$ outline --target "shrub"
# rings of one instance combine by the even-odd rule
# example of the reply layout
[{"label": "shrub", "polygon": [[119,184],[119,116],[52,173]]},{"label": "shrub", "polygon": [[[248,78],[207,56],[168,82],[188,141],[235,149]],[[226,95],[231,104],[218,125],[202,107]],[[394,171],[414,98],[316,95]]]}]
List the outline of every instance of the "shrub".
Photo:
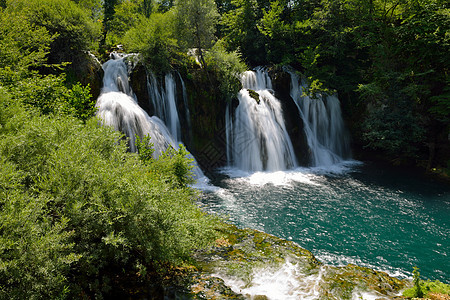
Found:
[{"label": "shrub", "polygon": [[225,94],[228,100],[236,96],[237,92],[241,89],[240,76],[247,68],[244,62],[242,62],[240,53],[236,51],[231,52],[227,52],[222,41],[218,41],[206,54],[206,60],[208,67],[218,73],[220,82],[220,89],[223,94]]},{"label": "shrub", "polygon": [[403,296],[410,298],[429,298],[429,294],[433,293],[434,294],[450,295],[450,285],[441,282],[437,280],[435,281],[429,281],[431,280],[424,281],[420,279],[420,275],[418,267],[414,267],[413,274],[413,280],[414,286],[408,289],[403,292]]},{"label": "shrub", "polygon": [[180,165],[187,166],[180,155],[168,154],[162,159],[175,167],[168,171],[165,163],[155,163],[150,167],[144,165],[135,154],[129,153],[121,135],[110,128],[99,127],[96,119],[87,120],[85,125],[71,117],[32,116],[9,104],[7,97],[2,97],[0,104],[0,158],[1,162],[0,185],[1,242],[0,251],[0,296],[6,295],[14,299],[79,297],[84,294],[95,298],[104,296],[113,289],[118,277],[149,272],[164,272],[158,267],[181,263],[188,258],[192,249],[207,245],[214,237],[214,221],[198,208],[194,202],[196,193],[184,184],[180,184],[178,174],[186,174],[186,170],[176,168]]},{"label": "shrub", "polygon": [[8,11],[0,12],[0,22],[3,26],[0,26],[0,56],[0,70],[4,70],[0,74],[0,82],[5,82],[7,78],[6,68],[11,72],[16,72],[21,75],[28,74],[31,68],[35,68],[42,65],[45,61],[45,57],[48,52],[50,43],[54,40],[54,36],[49,33],[45,27],[39,26],[31,26],[27,19],[18,13]]},{"label": "shrub", "polygon": [[68,61],[71,62],[82,51],[89,50],[94,45],[94,41],[99,38],[100,30],[99,24],[95,24],[89,17],[88,12],[80,7],[72,1],[68,0],[16,0],[14,1],[9,1],[6,11],[18,14],[22,18],[26,19],[30,24],[31,27],[43,27],[55,38],[51,41],[49,59],[51,63],[59,63]]},{"label": "shrub", "polygon": [[177,49],[177,42],[173,35],[173,16],[171,12],[165,13],[154,13],[148,18],[141,17],[137,25],[128,31],[124,37],[124,44],[128,51],[137,52],[141,53],[144,58],[146,64],[150,69],[156,73],[163,74],[167,72],[171,69],[171,62]]},{"label": "shrub", "polygon": [[153,144],[152,144],[149,136],[144,137],[142,140],[136,135],[136,146],[140,160],[148,167],[151,174],[156,174],[161,179],[170,184],[174,185],[174,187],[187,187],[187,185],[195,183],[192,170],[194,166],[194,159],[190,158],[189,154],[184,145],[180,144],[178,150],[176,150],[172,147],[170,147],[156,159],[153,158]]}]

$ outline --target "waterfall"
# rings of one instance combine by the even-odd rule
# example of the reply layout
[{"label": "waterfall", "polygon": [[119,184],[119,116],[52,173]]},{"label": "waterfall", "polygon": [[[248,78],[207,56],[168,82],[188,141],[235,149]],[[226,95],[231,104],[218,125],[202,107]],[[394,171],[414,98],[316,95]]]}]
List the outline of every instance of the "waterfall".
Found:
[{"label": "waterfall", "polygon": [[179,116],[177,111],[176,98],[176,84],[172,74],[166,74],[165,79],[165,86],[163,87],[159,85],[157,80],[154,74],[150,73],[147,77],[147,86],[151,101],[155,110],[155,115],[164,121],[170,132],[177,142],[181,142],[181,134]]},{"label": "waterfall", "polygon": [[97,114],[101,119],[104,125],[112,126],[115,130],[123,132],[129,140],[129,145],[132,152],[136,151],[135,142],[136,135],[142,138],[148,134],[150,137],[155,149],[154,156],[156,158],[171,145],[177,150],[178,147],[169,131],[161,120],[155,116],[151,117],[137,104],[136,98],[129,84],[127,66],[124,60],[130,55],[121,57],[116,55],[111,59],[103,64],[104,73],[102,93],[97,100],[96,106],[98,110]]},{"label": "waterfall", "polygon": [[297,166],[296,160],[292,144],[288,134],[286,130],[280,102],[273,94],[271,80],[266,70],[260,68],[253,71],[246,71],[242,76],[241,81],[243,87],[238,95],[239,104],[235,111],[234,118],[230,116],[231,110],[227,108],[228,114],[226,121],[227,130],[226,134],[228,147],[227,151],[228,159],[231,165],[245,171],[274,171],[283,170]]},{"label": "waterfall", "polygon": [[[172,75],[166,76],[166,87],[164,93],[160,93],[157,89],[153,90],[149,88],[151,98],[157,100],[166,98],[170,104],[159,107],[155,106],[155,110],[161,109],[169,121],[170,127],[168,128],[165,122],[156,116],[150,116],[138,105],[137,100],[129,84],[127,66],[124,60],[132,54],[123,56],[113,55],[111,59],[103,64],[104,73],[103,86],[101,94],[97,100],[96,106],[98,109],[97,114],[104,125],[111,126],[116,130],[124,133],[129,140],[129,144],[131,151],[136,152],[135,140],[136,135],[142,138],[149,135],[154,148],[153,158],[157,158],[170,146],[177,150],[181,141],[180,134],[178,115],[176,111],[175,101],[176,89]],[[193,160],[194,167],[192,171],[197,182],[201,181],[206,184],[207,180],[200,168],[192,155],[188,152],[187,157]],[[157,81],[154,77],[149,80]]]},{"label": "waterfall", "polygon": [[182,78],[180,73],[178,73],[179,78],[182,86],[182,90],[183,100],[185,112],[185,116],[188,129],[187,132],[188,132],[188,136],[190,141],[192,140],[192,134],[191,130],[192,126],[191,127],[190,113],[188,101],[188,98],[186,89],[185,84]]},{"label": "waterfall", "polygon": [[329,166],[340,162],[350,157],[350,146],[349,137],[345,128],[342,116],[339,99],[334,95],[318,95],[318,99],[314,99],[306,95],[302,95],[302,89],[307,88],[307,83],[299,81],[299,77],[295,72],[289,71],[291,78],[291,89],[290,94],[298,108],[300,116],[302,120],[305,133],[311,156],[311,162],[312,166]]}]

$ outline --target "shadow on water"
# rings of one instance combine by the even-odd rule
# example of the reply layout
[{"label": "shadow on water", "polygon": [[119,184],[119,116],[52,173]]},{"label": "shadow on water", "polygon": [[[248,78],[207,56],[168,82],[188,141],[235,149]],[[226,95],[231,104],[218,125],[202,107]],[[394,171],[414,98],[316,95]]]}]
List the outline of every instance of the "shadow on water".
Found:
[{"label": "shadow on water", "polygon": [[378,186],[394,190],[398,190],[409,193],[421,195],[425,197],[441,197],[444,202],[450,202],[450,183],[444,182],[426,175],[420,170],[413,168],[407,168],[395,167],[388,165],[379,165],[379,163],[369,162],[364,162],[364,164],[356,168],[351,172],[351,176],[367,185]]}]

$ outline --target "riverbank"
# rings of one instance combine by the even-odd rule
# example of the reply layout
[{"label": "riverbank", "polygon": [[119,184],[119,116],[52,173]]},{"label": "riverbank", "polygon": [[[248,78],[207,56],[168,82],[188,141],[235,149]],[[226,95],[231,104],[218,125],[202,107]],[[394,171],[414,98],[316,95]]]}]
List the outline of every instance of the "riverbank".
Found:
[{"label": "riverbank", "polygon": [[325,299],[401,299],[401,291],[412,284],[409,280],[392,277],[385,273],[351,264],[344,267],[337,267],[325,265],[315,258],[312,253],[293,242],[285,240],[263,232],[251,229],[240,229],[232,225],[224,224],[223,228],[218,229],[220,236],[212,247],[194,252],[192,265],[177,269],[161,280],[160,286],[153,286],[147,291],[139,294],[132,298],[169,299]]}]

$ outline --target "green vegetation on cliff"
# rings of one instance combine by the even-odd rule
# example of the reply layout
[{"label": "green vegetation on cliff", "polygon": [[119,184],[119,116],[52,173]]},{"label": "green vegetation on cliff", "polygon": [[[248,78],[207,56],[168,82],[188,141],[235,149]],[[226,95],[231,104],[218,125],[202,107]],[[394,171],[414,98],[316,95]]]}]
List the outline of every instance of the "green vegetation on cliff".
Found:
[{"label": "green vegetation on cliff", "polygon": [[275,0],[201,0],[179,1],[151,0],[0,0],[0,196],[0,298],[98,298],[109,295],[124,277],[136,282],[161,281],[165,273],[189,260],[192,250],[208,245],[215,237],[215,220],[204,214],[195,204],[196,194],[189,186],[189,161],[184,158],[184,152],[171,150],[158,160],[147,159],[128,152],[120,134],[99,126],[95,118],[94,95],[99,93],[98,73],[89,61],[88,50],[97,53],[103,60],[114,45],[123,44],[125,51],[140,51],[147,67],[158,75],[177,68],[190,84],[189,102],[200,101],[192,110],[194,129],[203,129],[199,144],[208,142],[216,135],[218,119],[239,88],[238,76],[246,67],[260,64],[293,65],[319,90],[326,87],[339,93],[356,140],[365,147],[386,153],[393,159],[399,157],[417,162],[426,160],[429,168],[450,160],[447,152],[450,111],[449,67],[450,61],[450,7],[446,1],[436,0],[412,1],[311,0],[299,1]]},{"label": "green vegetation on cliff", "polygon": [[[241,59],[250,66],[265,65],[292,65],[311,83],[311,93],[323,91],[336,91],[339,95],[355,144],[359,148],[377,152],[394,162],[421,165],[429,170],[437,166],[445,168],[450,160],[448,135],[450,128],[449,90],[450,42],[449,38],[450,18],[448,1],[434,0],[414,1],[309,0],[299,1],[275,0],[218,0],[186,1],[165,1],[121,0],[116,3],[116,13],[111,16],[111,25],[106,35],[112,37],[110,42],[125,44],[127,51],[141,51],[153,72],[167,72],[172,67],[180,69],[197,67],[186,54],[190,48],[196,48],[189,53],[198,58],[200,65],[214,74],[223,82],[221,75],[228,72],[230,66],[215,60],[228,54],[236,54],[231,69],[240,69]],[[229,93],[236,80],[232,79],[232,85],[225,83],[221,87],[222,92]],[[211,70],[209,64],[215,65]]]}]

